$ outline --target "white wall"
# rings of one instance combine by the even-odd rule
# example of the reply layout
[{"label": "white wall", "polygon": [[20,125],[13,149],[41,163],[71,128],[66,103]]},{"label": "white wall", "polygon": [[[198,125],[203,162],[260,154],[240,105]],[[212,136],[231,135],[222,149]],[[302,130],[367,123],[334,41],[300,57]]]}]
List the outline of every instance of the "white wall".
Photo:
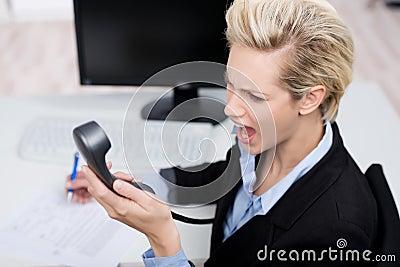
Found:
[{"label": "white wall", "polygon": [[[11,0],[13,14],[14,21],[46,20],[56,20],[73,19],[73,0]],[[0,0],[1,1],[5,0]]]},{"label": "white wall", "polygon": [[0,0],[0,22],[7,22],[9,18],[7,2],[7,0]]}]

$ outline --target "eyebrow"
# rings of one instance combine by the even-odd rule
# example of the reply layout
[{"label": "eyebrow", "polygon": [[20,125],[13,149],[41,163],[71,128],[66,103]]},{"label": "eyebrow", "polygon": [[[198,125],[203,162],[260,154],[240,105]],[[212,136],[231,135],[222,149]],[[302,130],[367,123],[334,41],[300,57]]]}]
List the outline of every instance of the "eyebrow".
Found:
[{"label": "eyebrow", "polygon": [[[264,94],[261,90],[257,90],[245,88],[241,88],[240,90],[248,92],[261,94],[267,97],[269,97],[269,95],[265,93]],[[227,72],[225,72],[224,75],[224,79],[226,84],[228,84],[233,85],[233,84],[229,79]]]}]

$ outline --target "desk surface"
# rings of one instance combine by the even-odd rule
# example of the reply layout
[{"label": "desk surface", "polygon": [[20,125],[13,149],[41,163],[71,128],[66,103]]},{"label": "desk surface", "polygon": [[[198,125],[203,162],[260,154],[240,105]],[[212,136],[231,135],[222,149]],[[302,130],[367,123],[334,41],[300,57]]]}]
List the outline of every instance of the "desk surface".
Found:
[{"label": "desk surface", "polygon": [[[109,117],[120,118],[122,123],[123,116],[131,95],[123,94],[108,95],[51,96],[31,97],[8,97],[0,99],[0,114],[2,122],[2,137],[0,141],[0,161],[4,172],[0,178],[3,185],[8,189],[3,191],[0,197],[0,220],[9,215],[14,209],[25,201],[24,197],[39,189],[63,190],[65,176],[70,172],[70,166],[40,163],[20,159],[17,150],[21,136],[26,128],[33,119],[42,116],[80,116],[84,119],[99,119]],[[382,164],[398,206],[400,202],[400,187],[398,161],[397,153],[400,147],[400,129],[399,116],[376,84],[364,83],[357,83],[350,86],[343,99],[338,119],[338,123],[346,145],[352,155],[363,171],[372,163],[378,162]],[[211,226],[193,226],[177,222],[181,235],[183,247],[189,258],[208,258]],[[149,246],[147,241],[143,235],[139,234],[122,258],[120,262],[141,262],[140,256]],[[5,255],[0,252],[0,266],[27,266],[48,264],[44,261],[40,263]],[[200,209],[184,211],[188,214],[207,217],[212,215],[214,207],[210,206]],[[143,93],[143,97],[151,99],[152,92]]]}]

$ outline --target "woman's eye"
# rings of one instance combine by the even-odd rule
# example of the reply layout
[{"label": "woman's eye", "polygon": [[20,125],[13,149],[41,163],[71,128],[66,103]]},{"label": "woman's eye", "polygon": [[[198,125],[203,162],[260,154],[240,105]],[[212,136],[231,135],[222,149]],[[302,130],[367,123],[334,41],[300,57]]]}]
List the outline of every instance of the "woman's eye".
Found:
[{"label": "woman's eye", "polygon": [[259,102],[259,101],[263,101],[265,99],[260,97],[259,97],[251,93],[248,93],[249,97],[253,100]]}]

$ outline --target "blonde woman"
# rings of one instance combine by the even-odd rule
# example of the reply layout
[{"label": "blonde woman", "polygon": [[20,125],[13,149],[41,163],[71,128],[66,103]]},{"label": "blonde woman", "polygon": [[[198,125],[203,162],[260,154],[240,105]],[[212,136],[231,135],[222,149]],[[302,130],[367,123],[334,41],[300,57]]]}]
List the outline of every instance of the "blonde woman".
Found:
[{"label": "blonde woman", "polygon": [[[212,232],[210,256],[204,266],[308,266],[314,263],[336,266],[353,266],[354,262],[345,262],[338,253],[340,242],[346,242],[347,249],[367,250],[372,248],[376,232],[377,210],[375,201],[365,178],[345,148],[335,121],[341,97],[351,80],[353,57],[353,41],[348,29],[331,6],[324,0],[235,0],[226,13],[227,28],[226,33],[230,51],[227,67],[227,105],[224,111],[236,125],[240,157],[248,157],[253,170],[242,176],[240,182],[226,195],[219,200]],[[142,255],[146,266],[190,266],[181,244],[178,232],[168,207],[122,181],[132,179],[119,173],[121,180],[114,183],[115,190],[125,198],[121,198],[107,189],[89,168],[84,168],[85,175],[69,187],[83,187],[82,195],[76,194],[75,200],[86,201],[88,197],[86,190],[105,208],[112,217],[144,233],[150,242],[151,248]],[[255,167],[263,164],[261,155],[267,155],[274,146],[274,157],[267,172],[256,172]],[[275,144],[268,140],[266,126],[274,125],[276,132]],[[253,174],[260,182],[256,188],[246,188]],[[257,108],[268,104],[270,112]]]}]

